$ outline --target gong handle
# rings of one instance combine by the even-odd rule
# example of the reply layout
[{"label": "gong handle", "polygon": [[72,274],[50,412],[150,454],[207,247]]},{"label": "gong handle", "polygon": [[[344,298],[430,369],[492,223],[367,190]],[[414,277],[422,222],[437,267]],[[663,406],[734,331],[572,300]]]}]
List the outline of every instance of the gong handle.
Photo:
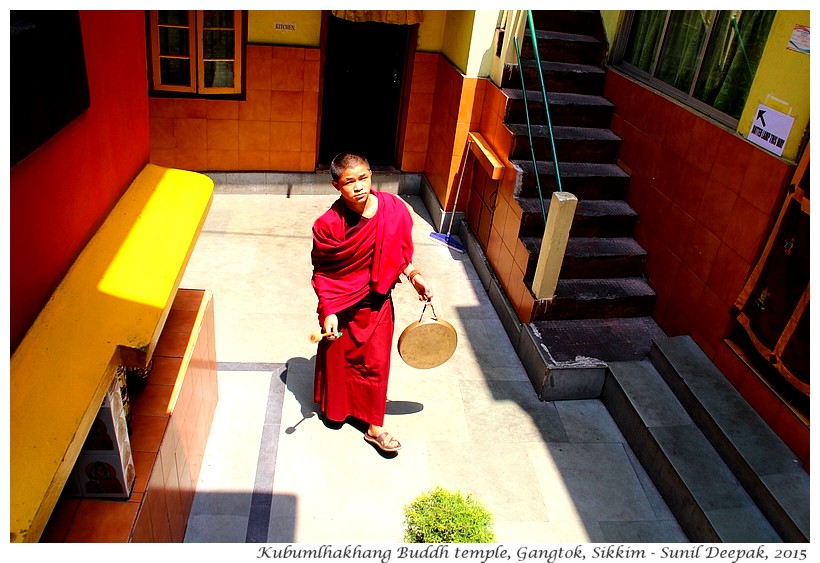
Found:
[{"label": "gong handle", "polygon": [[437,316],[431,299],[428,299],[425,303],[420,316],[419,321],[420,322],[424,319],[424,314],[428,305],[431,307],[432,314],[432,318],[433,320],[437,320]]}]

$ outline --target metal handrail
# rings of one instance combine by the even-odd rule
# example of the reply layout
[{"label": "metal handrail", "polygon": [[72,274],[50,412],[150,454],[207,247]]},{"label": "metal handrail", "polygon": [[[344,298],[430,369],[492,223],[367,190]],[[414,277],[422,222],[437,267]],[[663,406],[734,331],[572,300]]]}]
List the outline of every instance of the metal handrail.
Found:
[{"label": "metal handrail", "polygon": [[554,138],[548,99],[542,69],[537,39],[532,10],[527,10],[528,21],[539,78],[541,88],[542,98],[544,105],[555,169],[555,173],[558,191],[562,191],[561,178],[555,143]]},{"label": "metal handrail", "polygon": [[[527,10],[528,20],[540,83],[543,102],[555,171],[556,182],[558,191],[563,192],[559,164],[557,156],[549,105],[541,63],[533,17],[531,10]],[[529,143],[533,168],[543,220],[546,224],[546,213],[533,142],[531,121],[529,115],[527,91],[521,61],[520,49],[517,37],[513,37],[514,44],[519,70]]]},{"label": "metal handrail", "polygon": [[540,180],[537,167],[537,161],[534,148],[531,125],[528,107],[527,93],[524,76],[521,70],[521,59],[517,36],[513,40],[519,67],[519,74],[521,81],[522,90],[528,137],[531,156],[536,185],[538,193],[542,217],[546,225],[546,212]]}]

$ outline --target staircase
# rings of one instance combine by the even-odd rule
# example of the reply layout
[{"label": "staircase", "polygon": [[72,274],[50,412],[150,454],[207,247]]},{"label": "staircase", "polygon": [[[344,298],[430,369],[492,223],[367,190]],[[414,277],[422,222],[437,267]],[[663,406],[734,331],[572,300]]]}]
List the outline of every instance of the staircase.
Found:
[{"label": "staircase", "polygon": [[[638,214],[624,201],[630,177],[617,163],[622,140],[609,129],[615,107],[602,96],[606,72],[604,66],[606,48],[599,11],[533,11],[533,17],[548,100],[563,191],[576,195],[578,203],[554,299],[537,299],[527,329],[547,364],[547,374],[530,374],[540,398],[549,399],[554,380],[549,372],[575,367],[587,369],[596,364],[601,379],[605,362],[643,359],[647,356],[652,338],[664,336],[651,317],[657,295],[644,279],[646,251],[632,238]],[[518,236],[530,254],[524,280],[531,289],[544,229],[535,176],[539,178],[548,212],[550,197],[557,184],[532,41],[528,29],[521,47],[522,64],[506,74],[501,86],[508,100],[505,124],[514,135],[509,159],[521,172],[515,196],[523,212]],[[524,76],[537,165],[532,164],[520,72]]]},{"label": "staircase", "polygon": [[654,340],[647,360],[610,363],[600,398],[621,430],[632,449],[691,541],[734,543],[757,542],[808,542],[810,535],[810,481],[800,461],[740,395],[689,336]]},{"label": "staircase", "polygon": [[[605,45],[598,11],[533,11],[563,189],[579,198],[555,297],[536,302],[529,322],[516,330],[506,327],[540,400],[597,399],[603,403],[691,542],[749,543],[809,542],[810,479],[799,460],[688,336],[667,337],[651,318],[656,296],[644,277],[646,253],[632,236],[638,216],[624,200],[630,176],[616,164],[621,140],[608,129],[614,108],[603,96]],[[514,135],[509,161],[520,170],[515,196],[523,212],[518,236],[530,254],[524,281],[531,289],[544,227],[534,176],[538,174],[546,205],[557,187],[546,125],[534,127],[536,166],[531,163],[519,71],[525,78],[531,123],[546,123],[529,32],[522,45],[522,64],[505,77],[501,86],[508,99],[505,124]]]}]

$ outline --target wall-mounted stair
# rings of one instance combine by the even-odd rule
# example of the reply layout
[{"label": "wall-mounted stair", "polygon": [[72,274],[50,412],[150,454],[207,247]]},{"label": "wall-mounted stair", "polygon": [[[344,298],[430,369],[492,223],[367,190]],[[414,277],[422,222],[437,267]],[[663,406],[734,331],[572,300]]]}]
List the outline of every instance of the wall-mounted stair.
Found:
[{"label": "wall-mounted stair", "polygon": [[[646,251],[632,238],[638,216],[625,200],[630,176],[617,165],[622,140],[609,129],[615,107],[603,97],[606,49],[599,11],[532,11],[541,65],[546,87],[562,189],[577,196],[578,204],[554,298],[537,299],[526,329],[547,365],[547,374],[529,374],[541,398],[565,398],[557,388],[548,386],[550,369],[567,369],[580,355],[591,356],[584,340],[577,340],[578,333],[591,333],[602,339],[597,347],[601,362],[645,359],[652,338],[663,334],[651,317],[657,295],[644,278]],[[530,254],[523,282],[531,288],[545,227],[535,176],[542,187],[545,209],[557,184],[546,117],[531,36],[528,30],[521,46],[521,66],[512,68],[501,84],[508,101],[504,122],[513,135],[509,159],[521,171],[515,195],[523,213],[518,237]],[[533,166],[524,105],[525,90],[537,162]],[[525,89],[520,85],[523,74]],[[579,362],[587,369],[587,362]]]}]

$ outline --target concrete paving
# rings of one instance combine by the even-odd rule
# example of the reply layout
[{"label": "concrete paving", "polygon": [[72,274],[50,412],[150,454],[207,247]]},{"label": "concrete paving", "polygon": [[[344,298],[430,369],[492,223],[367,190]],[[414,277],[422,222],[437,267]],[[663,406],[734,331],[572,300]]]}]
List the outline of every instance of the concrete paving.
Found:
[{"label": "concrete paving", "polygon": [[[433,285],[435,312],[457,329],[459,341],[454,357],[440,367],[422,371],[405,365],[394,348],[385,427],[403,443],[397,455],[384,456],[363,440],[363,426],[352,422],[333,428],[322,423],[312,399],[315,346],[307,338],[316,327],[316,298],[310,285],[311,224],[338,197],[332,187],[319,194],[266,193],[234,186],[218,186],[213,205],[180,286],[214,291],[219,399],[184,542],[333,543],[402,543],[404,530],[403,509],[418,495],[437,486],[474,494],[493,514],[497,543],[680,542],[688,541],[602,403],[596,399],[540,403],[467,254],[456,253],[429,238],[433,223],[419,195],[402,195],[414,215],[415,264]],[[420,316],[422,305],[408,283],[395,288],[396,334]]]}]

